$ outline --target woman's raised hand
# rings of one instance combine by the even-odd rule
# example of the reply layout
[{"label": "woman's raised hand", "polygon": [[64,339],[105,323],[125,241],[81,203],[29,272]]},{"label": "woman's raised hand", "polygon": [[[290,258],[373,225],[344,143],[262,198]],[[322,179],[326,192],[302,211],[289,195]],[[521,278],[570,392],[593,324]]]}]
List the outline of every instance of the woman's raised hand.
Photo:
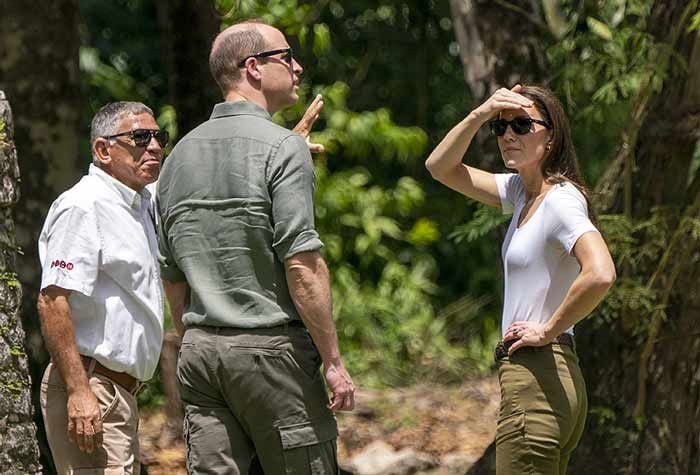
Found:
[{"label": "woman's raised hand", "polygon": [[533,106],[533,101],[518,93],[521,89],[521,85],[518,84],[511,89],[503,88],[499,89],[474,111],[477,116],[485,122],[493,117],[503,110],[510,109],[519,109]]}]

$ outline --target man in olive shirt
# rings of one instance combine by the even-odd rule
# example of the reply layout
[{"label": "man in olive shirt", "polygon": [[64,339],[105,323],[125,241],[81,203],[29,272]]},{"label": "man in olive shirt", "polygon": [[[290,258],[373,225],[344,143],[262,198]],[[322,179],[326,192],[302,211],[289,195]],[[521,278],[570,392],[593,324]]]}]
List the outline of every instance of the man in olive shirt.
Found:
[{"label": "man in olive shirt", "polygon": [[[189,473],[212,473],[333,474],[338,472],[336,452],[337,425],[332,411],[353,409],[355,387],[340,358],[335,327],[332,319],[328,269],[318,251],[323,246],[314,228],[313,205],[314,175],[310,153],[302,137],[271,122],[270,114],[296,102],[301,67],[295,60],[282,32],[261,22],[244,22],[223,30],[214,41],[210,57],[210,67],[226,101],[215,106],[210,119],[182,138],[165,163],[159,180],[160,244],[162,274],[173,318],[183,337],[178,372],[181,394],[185,404]],[[319,369],[320,364],[332,395],[330,404]]]}]

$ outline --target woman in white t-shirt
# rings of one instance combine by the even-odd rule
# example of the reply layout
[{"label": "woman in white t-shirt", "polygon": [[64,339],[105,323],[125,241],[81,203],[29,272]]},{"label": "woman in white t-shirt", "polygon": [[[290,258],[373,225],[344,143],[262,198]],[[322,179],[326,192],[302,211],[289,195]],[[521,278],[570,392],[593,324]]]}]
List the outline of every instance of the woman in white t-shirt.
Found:
[{"label": "woman in white t-shirt", "polygon": [[[597,306],[615,279],[615,268],[605,242],[591,221],[586,188],[581,177],[567,118],[561,105],[549,89],[518,85],[511,89],[500,89],[451,130],[427,159],[426,166],[434,178],[462,194],[513,215],[502,249],[505,282],[502,339],[496,349],[501,389],[501,403],[496,438],[497,474],[564,474],[571,454],[582,434],[587,410],[587,396],[573,342],[573,326]],[[463,164],[462,159],[478,129],[488,123],[496,136],[505,166],[517,174],[494,174]]]}]

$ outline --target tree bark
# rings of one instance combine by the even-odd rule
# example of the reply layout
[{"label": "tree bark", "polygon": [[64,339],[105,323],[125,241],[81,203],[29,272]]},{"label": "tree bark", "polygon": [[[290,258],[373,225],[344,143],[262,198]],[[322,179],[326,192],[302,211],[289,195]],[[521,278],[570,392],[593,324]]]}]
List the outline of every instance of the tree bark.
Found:
[{"label": "tree bark", "polygon": [[179,136],[183,136],[195,127],[209,118],[213,104],[223,101],[222,95],[209,70],[208,57],[213,39],[219,31],[221,20],[214,7],[212,0],[173,0],[169,2],[157,3],[157,19],[162,32],[163,55],[168,73],[168,102],[174,106],[177,114]]},{"label": "tree bark", "polygon": [[[0,86],[11,99],[14,107],[15,139],[22,179],[20,183],[22,200],[16,211],[16,241],[23,254],[17,261],[17,272],[22,285],[22,322],[26,335],[26,345],[31,376],[33,400],[37,408],[42,371],[48,359],[40,333],[36,304],[40,275],[37,247],[37,238],[51,202],[62,192],[75,183],[90,161],[79,162],[80,113],[81,109],[78,60],[79,46],[78,26],[79,20],[78,0],[57,0],[32,7],[24,2],[0,0]],[[35,419],[38,426],[43,466],[52,466],[47,445],[43,436],[43,425],[37,410]]]},{"label": "tree bark", "polygon": [[0,191],[0,473],[10,473],[23,474],[40,472],[39,450],[36,438],[36,429],[32,417],[32,408],[28,360],[24,345],[25,334],[20,318],[21,310],[22,288],[17,277],[17,260],[18,248],[16,243],[13,210],[19,198],[19,170],[13,138],[14,131],[11,110],[3,91],[0,90],[0,176],[2,180]]}]

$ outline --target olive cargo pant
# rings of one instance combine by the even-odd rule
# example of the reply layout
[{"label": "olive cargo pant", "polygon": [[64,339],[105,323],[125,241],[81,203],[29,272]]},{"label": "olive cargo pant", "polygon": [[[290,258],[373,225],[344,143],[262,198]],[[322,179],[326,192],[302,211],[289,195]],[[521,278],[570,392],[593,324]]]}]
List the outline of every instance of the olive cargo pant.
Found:
[{"label": "olive cargo pant", "polygon": [[571,346],[555,344],[539,347],[524,347],[518,350],[510,357],[503,358],[498,362],[501,402],[496,435],[496,462],[498,475],[565,475],[570,456],[580,440],[584,428],[587,409],[587,398],[585,385],[575,351]]},{"label": "olive cargo pant", "polygon": [[263,473],[267,475],[334,475],[338,473],[336,450],[337,426],[334,414],[327,408],[328,398],[320,370],[320,357],[306,329],[296,325],[283,325],[271,328],[247,329],[205,327],[188,327],[183,338],[178,365],[178,379],[182,398],[185,405],[185,435],[187,443],[187,467],[189,473],[236,474]]}]

